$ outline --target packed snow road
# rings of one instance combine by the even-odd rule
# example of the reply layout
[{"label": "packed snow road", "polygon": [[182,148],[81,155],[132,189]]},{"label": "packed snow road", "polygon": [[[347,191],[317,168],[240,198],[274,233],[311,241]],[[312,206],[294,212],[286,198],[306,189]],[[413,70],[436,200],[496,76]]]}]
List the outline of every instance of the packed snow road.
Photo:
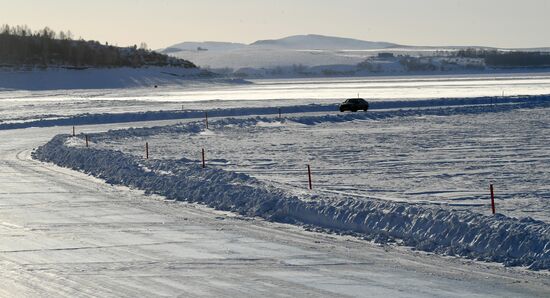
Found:
[{"label": "packed snow road", "polygon": [[[399,296],[403,297],[432,296],[528,297],[533,296],[547,297],[550,292],[549,273],[525,271],[517,268],[504,268],[498,265],[424,254],[393,247],[379,247],[359,239],[309,232],[294,226],[270,223],[259,219],[247,219],[196,205],[166,201],[159,197],[145,195],[139,191],[109,185],[99,180],[80,173],[32,160],[30,156],[32,149],[43,144],[59,133],[66,132],[67,127],[0,131],[0,158],[0,296],[57,296],[61,297],[90,296],[220,296]],[[89,131],[102,131],[116,127],[112,124],[85,128]]]}]

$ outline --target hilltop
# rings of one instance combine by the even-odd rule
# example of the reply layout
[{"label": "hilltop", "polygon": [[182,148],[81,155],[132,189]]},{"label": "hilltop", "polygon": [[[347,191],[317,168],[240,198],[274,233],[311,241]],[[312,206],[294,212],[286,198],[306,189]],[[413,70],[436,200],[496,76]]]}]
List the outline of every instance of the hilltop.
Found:
[{"label": "hilltop", "polygon": [[162,50],[163,53],[171,53],[181,51],[221,51],[238,50],[260,48],[273,48],[295,50],[360,50],[383,49],[398,47],[400,46],[396,44],[387,42],[369,41],[347,38],[328,36],[313,34],[297,35],[276,39],[259,40],[250,44],[227,42],[208,41],[202,42],[184,42],[172,45]]},{"label": "hilltop", "polygon": [[550,48],[530,49],[499,49],[481,46],[412,46],[380,41],[370,41],[312,34],[290,36],[278,39],[259,40],[249,44],[222,42],[186,42],[173,45],[162,51],[175,57],[192,60],[200,66],[222,74],[244,78],[289,77],[310,77],[357,76],[390,74],[397,75],[417,73],[427,74],[446,73],[465,73],[506,72],[512,70],[550,68]]},{"label": "hilltop", "polygon": [[334,64],[356,64],[364,60],[366,55],[372,55],[372,51],[392,49],[400,46],[396,44],[387,42],[377,42],[346,38],[310,34],[306,35],[296,35],[277,39],[259,40],[249,44],[211,41],[203,42],[184,42],[172,45],[159,52],[176,57],[191,60],[203,67],[220,68],[271,68],[281,66],[297,65],[312,66]]},{"label": "hilltop", "polygon": [[144,43],[139,48],[135,45],[130,47],[120,47],[107,44],[102,44],[97,41],[73,40],[70,31],[57,33],[47,27],[41,30],[34,32],[25,26],[12,27],[5,25],[0,28],[0,66],[9,67],[40,67],[44,68],[51,67],[77,68],[99,67],[103,68],[120,67],[167,66],[189,68],[196,68],[195,64],[187,60],[170,56],[147,49]]},{"label": "hilltop", "polygon": [[316,50],[356,50],[379,49],[384,49],[398,46],[399,45],[387,42],[379,42],[367,41],[349,38],[336,37],[312,34],[300,35],[291,36],[279,39],[265,40],[260,40],[251,44],[251,46],[262,46],[277,47],[291,49]]}]

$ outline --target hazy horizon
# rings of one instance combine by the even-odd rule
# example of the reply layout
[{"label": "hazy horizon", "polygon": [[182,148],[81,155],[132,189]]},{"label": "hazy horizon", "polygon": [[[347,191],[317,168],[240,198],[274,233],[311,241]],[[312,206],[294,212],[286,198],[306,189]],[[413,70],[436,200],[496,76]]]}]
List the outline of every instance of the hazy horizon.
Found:
[{"label": "hazy horizon", "polygon": [[236,0],[229,2],[209,0],[187,0],[183,1],[169,0],[150,1],[144,0],[119,0],[115,2],[100,0],[88,3],[78,3],[68,0],[39,1],[35,0],[9,1],[1,0],[0,23],[12,25],[27,25],[34,30],[47,26],[56,31],[72,31],[75,36],[123,46],[146,42],[151,49],[162,48],[185,41],[213,41],[247,43],[265,39],[275,39],[293,35],[317,34],[373,41],[383,41],[406,45],[437,46],[484,46],[510,48],[550,47],[550,37],[545,30],[550,27],[550,18],[546,18],[546,12],[550,11],[550,3],[543,0],[508,1],[486,0],[482,1],[464,0],[423,0],[415,1],[397,0],[389,1],[367,0],[320,1],[304,0],[300,1],[282,0],[276,2],[270,1]]}]

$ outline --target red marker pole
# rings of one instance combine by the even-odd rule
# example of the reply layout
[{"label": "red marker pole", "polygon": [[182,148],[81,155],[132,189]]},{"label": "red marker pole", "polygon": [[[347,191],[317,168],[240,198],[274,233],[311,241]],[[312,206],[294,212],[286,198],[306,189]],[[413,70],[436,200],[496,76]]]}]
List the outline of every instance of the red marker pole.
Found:
[{"label": "red marker pole", "polygon": [[203,147],[202,150],[202,168],[205,168],[205,151]]},{"label": "red marker pole", "polygon": [[88,135],[85,135],[85,139],[86,147],[89,147],[89,140]]},{"label": "red marker pole", "polygon": [[308,170],[308,177],[309,185],[309,189],[312,190],[312,185],[311,170],[309,163],[307,166]]},{"label": "red marker pole", "polygon": [[493,184],[490,184],[491,201],[492,210],[492,214],[495,214],[496,210],[495,210],[494,193],[494,189]]},{"label": "red marker pole", "polygon": [[149,149],[148,142],[146,142],[145,147],[146,159],[149,159]]},{"label": "red marker pole", "polygon": [[206,129],[209,129],[208,124],[208,115],[206,111],[205,114],[205,119]]}]

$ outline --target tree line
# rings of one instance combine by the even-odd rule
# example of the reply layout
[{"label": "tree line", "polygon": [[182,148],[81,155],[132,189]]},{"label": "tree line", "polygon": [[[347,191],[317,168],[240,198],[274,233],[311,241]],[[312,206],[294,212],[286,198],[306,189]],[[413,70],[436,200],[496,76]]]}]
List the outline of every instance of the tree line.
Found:
[{"label": "tree line", "polygon": [[456,54],[457,57],[472,58],[483,58],[487,66],[498,67],[546,67],[550,66],[550,52],[530,51],[504,51],[469,48],[460,50]]},{"label": "tree line", "polygon": [[81,38],[77,40],[73,39],[73,35],[70,31],[57,33],[49,28],[33,31],[26,26],[16,26],[2,25],[0,29],[0,66],[15,67],[47,67],[54,66],[72,68],[103,67],[132,67],[155,66],[171,66],[189,68],[196,68],[194,64],[186,60],[167,56],[147,49],[146,44],[142,43],[139,48],[135,45],[131,47],[120,47],[107,44],[102,44],[96,41],[86,41]]}]

